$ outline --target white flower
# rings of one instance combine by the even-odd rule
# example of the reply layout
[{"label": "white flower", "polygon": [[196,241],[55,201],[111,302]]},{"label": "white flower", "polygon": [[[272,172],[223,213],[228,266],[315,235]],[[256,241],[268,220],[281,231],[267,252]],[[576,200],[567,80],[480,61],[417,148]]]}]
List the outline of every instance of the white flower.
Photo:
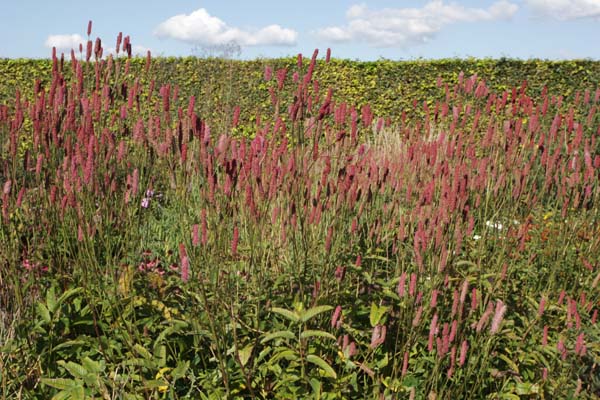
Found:
[{"label": "white flower", "polygon": [[499,230],[501,230],[503,229],[503,225],[499,222],[486,221],[486,226],[492,228]]},{"label": "white flower", "polygon": [[481,236],[479,235],[474,235],[473,238],[476,242],[477,240],[481,239]]}]

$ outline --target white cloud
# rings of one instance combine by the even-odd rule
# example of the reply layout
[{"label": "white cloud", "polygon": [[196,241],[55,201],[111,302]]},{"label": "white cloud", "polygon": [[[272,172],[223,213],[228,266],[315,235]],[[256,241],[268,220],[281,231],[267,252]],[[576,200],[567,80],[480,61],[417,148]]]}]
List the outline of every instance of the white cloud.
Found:
[{"label": "white cloud", "polygon": [[[132,55],[135,56],[146,56],[148,51],[150,50],[152,54],[152,50],[150,48],[140,45],[132,45]],[[116,51],[115,47],[110,47],[103,50],[103,57],[105,57],[109,54],[112,54],[114,58],[116,55]],[[126,52],[122,49],[121,48],[119,55],[121,56],[126,55]]]},{"label": "white cloud", "polygon": [[406,47],[428,41],[447,25],[462,22],[490,21],[510,18],[518,11],[518,6],[505,0],[498,1],[486,9],[482,8],[468,8],[456,3],[445,4],[443,0],[432,0],[420,8],[389,8],[378,10],[370,10],[366,4],[352,5],[346,12],[347,24],[343,26],[333,26],[318,30],[316,33],[320,38],[337,42],[360,41],[365,41],[377,47]]},{"label": "white cloud", "polygon": [[60,34],[56,35],[49,35],[45,42],[45,46],[49,48],[55,47],[59,50],[69,50],[73,49],[78,50],[79,44],[86,43],[86,39],[84,39],[81,35],[77,34]]},{"label": "white cloud", "polygon": [[588,18],[600,18],[600,0],[525,0],[525,3],[530,7],[538,14],[561,20]]},{"label": "white cloud", "polygon": [[203,7],[187,15],[183,14],[174,16],[159,24],[155,31],[155,35],[162,37],[167,37],[195,44],[210,46],[227,44],[233,42],[243,46],[273,45],[290,46],[295,44],[298,36],[296,31],[276,25],[270,25],[254,31],[249,31],[229,26],[222,20],[209,14]]}]

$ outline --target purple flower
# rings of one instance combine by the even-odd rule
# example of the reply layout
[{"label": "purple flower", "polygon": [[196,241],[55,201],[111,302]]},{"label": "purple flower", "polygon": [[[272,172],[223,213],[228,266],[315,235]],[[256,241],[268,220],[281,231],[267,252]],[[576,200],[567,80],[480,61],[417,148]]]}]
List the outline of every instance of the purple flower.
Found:
[{"label": "purple flower", "polygon": [[143,208],[147,208],[149,207],[150,199],[149,197],[144,197],[141,201],[141,207]]}]

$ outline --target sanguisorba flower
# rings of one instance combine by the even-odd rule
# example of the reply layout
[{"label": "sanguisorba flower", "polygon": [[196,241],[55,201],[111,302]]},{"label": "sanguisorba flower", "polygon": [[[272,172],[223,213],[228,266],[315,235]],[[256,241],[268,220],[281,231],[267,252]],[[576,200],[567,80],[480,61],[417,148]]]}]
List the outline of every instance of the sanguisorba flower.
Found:
[{"label": "sanguisorba flower", "polygon": [[332,316],[331,323],[332,328],[339,328],[341,324],[342,321],[340,317],[341,317],[342,313],[342,308],[339,304],[335,309]]},{"label": "sanguisorba flower", "polygon": [[505,313],[507,308],[505,304],[500,300],[498,300],[496,304],[494,316],[492,320],[492,323],[490,329],[490,333],[493,334],[497,333],[499,329]]},{"label": "sanguisorba flower", "polygon": [[179,246],[180,261],[181,267],[181,278],[183,282],[187,282],[189,279],[189,269],[190,267],[189,260],[185,246],[183,243],[180,243]]}]

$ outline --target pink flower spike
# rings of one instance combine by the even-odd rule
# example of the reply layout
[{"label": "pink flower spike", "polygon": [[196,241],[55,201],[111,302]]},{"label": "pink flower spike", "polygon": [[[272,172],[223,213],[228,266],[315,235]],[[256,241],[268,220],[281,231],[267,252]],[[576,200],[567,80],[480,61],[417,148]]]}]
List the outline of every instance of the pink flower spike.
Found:
[{"label": "pink flower spike", "polygon": [[181,268],[181,278],[183,282],[187,282],[189,279],[189,270],[190,266],[189,259],[185,247],[186,246],[182,243],[179,244],[179,249]]},{"label": "pink flower spike", "polygon": [[237,255],[237,251],[239,240],[239,229],[236,225],[233,230],[233,236],[231,244],[231,251],[234,256]]},{"label": "pink flower spike", "polygon": [[336,329],[340,327],[342,321],[340,317],[342,316],[342,308],[339,304],[335,309],[333,315],[332,314],[331,324],[332,328],[336,328]]},{"label": "pink flower spike", "polygon": [[192,244],[194,247],[199,245],[200,243],[199,230],[199,226],[198,224],[194,224],[192,228]]},{"label": "pink flower spike", "polygon": [[461,344],[461,348],[459,357],[459,361],[458,365],[462,367],[465,364],[467,352],[468,350],[468,343],[465,339]]},{"label": "pink flower spike", "polygon": [[497,333],[499,329],[505,313],[507,308],[505,304],[500,300],[498,300],[496,304],[496,306],[495,311],[490,330],[490,333],[493,334]]}]

